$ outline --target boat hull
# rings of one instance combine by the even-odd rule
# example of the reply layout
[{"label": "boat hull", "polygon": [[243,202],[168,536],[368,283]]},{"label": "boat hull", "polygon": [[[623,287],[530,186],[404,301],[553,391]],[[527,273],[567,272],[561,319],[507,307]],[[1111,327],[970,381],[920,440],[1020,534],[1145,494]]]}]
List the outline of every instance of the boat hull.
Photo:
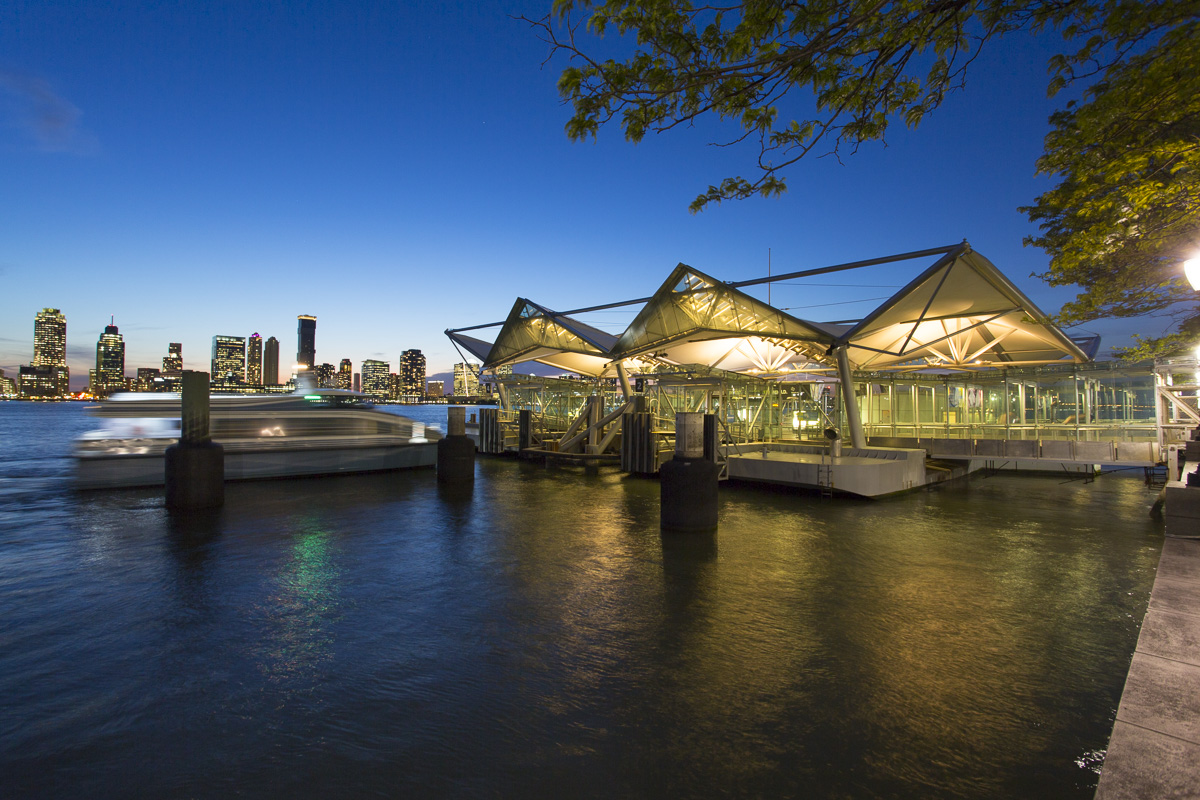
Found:
[{"label": "boat hull", "polygon": [[[371,472],[436,466],[437,442],[390,444],[370,444],[343,442],[289,441],[286,446],[265,446],[261,439],[250,442],[220,442],[225,449],[224,468],[226,481],[266,479]],[[174,442],[160,442],[132,448],[123,453],[91,453],[77,455],[76,487],[80,489],[101,489],[163,486],[165,482],[165,449]]]}]

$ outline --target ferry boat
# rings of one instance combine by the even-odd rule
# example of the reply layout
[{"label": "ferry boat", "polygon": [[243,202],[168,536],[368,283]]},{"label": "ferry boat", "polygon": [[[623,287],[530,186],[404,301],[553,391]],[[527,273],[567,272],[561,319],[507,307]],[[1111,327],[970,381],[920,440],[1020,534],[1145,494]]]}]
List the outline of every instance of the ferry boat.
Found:
[{"label": "ferry boat", "polygon": [[[420,422],[373,408],[369,396],[347,390],[319,389],[284,395],[216,395],[210,398],[210,437],[224,448],[226,481],[365,472],[434,466],[441,432]],[[119,393],[89,410],[101,426],[80,436],[75,443],[76,487],[82,489],[158,486],[164,485],[164,453],[180,436],[181,402],[179,393]]]}]

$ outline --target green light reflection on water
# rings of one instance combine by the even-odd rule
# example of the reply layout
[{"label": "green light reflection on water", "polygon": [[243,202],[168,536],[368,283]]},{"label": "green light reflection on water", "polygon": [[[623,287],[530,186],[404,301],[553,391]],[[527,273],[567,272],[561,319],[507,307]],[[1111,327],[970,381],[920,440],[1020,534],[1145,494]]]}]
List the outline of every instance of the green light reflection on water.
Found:
[{"label": "green light reflection on water", "polygon": [[303,529],[295,535],[289,557],[273,580],[275,590],[267,600],[264,610],[270,635],[263,642],[260,667],[270,681],[293,683],[297,689],[316,680],[330,661],[335,640],[332,627],[341,616],[340,568],[337,563],[332,537],[315,517],[302,520]]}]

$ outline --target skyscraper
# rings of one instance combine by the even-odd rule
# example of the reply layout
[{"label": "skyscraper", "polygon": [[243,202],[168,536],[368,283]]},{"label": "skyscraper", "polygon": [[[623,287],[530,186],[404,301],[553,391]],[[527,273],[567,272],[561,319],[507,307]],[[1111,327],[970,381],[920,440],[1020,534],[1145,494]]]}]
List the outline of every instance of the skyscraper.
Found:
[{"label": "skyscraper", "polygon": [[69,387],[67,381],[67,367],[26,365],[20,365],[16,381],[17,390],[21,398],[56,398],[63,397],[69,394]]},{"label": "skyscraper", "polygon": [[263,374],[263,355],[262,348],[263,342],[259,333],[254,332],[247,341],[247,356],[246,383],[251,386],[260,386],[264,385]]},{"label": "skyscraper", "polygon": [[273,336],[268,338],[264,345],[263,362],[263,384],[267,386],[275,386],[279,385],[279,341]]},{"label": "skyscraper", "polygon": [[92,394],[99,396],[105,396],[126,389],[125,372],[125,343],[115,323],[105,327],[104,333],[99,337],[96,350],[95,379],[92,386]]},{"label": "skyscraper", "polygon": [[454,396],[473,396],[479,394],[479,383],[476,371],[478,365],[464,362],[454,364]]},{"label": "skyscraper", "polygon": [[228,386],[245,384],[246,356],[246,341],[244,337],[217,335],[212,340],[211,370],[210,383]]},{"label": "skyscraper", "polygon": [[296,364],[305,366],[307,370],[312,370],[315,364],[315,337],[316,317],[309,315],[298,315],[297,342],[297,353]]},{"label": "skyscraper", "polygon": [[438,380],[428,381],[427,393],[427,397],[432,398],[442,398],[444,393],[443,388],[443,381]]},{"label": "skyscraper", "polygon": [[381,400],[387,399],[389,393],[390,371],[390,363],[372,359],[362,361],[361,372],[362,391]]},{"label": "skyscraper", "polygon": [[181,377],[183,364],[181,343],[177,343],[171,342],[168,347],[168,355],[162,359],[162,374],[165,376],[175,378]]},{"label": "skyscraper", "polygon": [[34,338],[34,354],[31,368],[21,367],[18,374],[22,396],[61,397],[69,394],[69,371],[65,358],[66,334],[66,317],[57,309],[45,308],[35,315]]},{"label": "skyscraper", "polygon": [[66,367],[65,353],[66,339],[66,319],[59,309],[45,308],[35,315],[34,342],[34,355],[32,363],[35,366],[55,366]]},{"label": "skyscraper", "polygon": [[157,368],[139,367],[137,369],[134,384],[135,391],[142,392],[166,391],[160,370]]},{"label": "skyscraper", "polygon": [[346,358],[341,360],[337,376],[337,388],[349,390],[353,385],[353,376],[352,363],[350,359]]},{"label": "skyscraper", "polygon": [[421,351],[410,349],[401,353],[399,374],[401,383],[400,394],[407,396],[414,396],[423,398],[425,394],[426,368],[426,360]]},{"label": "skyscraper", "polygon": [[335,388],[335,383],[336,369],[331,363],[323,363],[316,366],[314,369],[318,388]]}]

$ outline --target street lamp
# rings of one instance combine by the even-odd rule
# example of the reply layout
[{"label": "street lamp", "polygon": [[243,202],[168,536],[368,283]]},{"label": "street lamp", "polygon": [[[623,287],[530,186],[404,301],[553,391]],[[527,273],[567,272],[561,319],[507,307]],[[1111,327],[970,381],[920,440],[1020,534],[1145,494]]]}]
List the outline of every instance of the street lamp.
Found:
[{"label": "street lamp", "polygon": [[1187,260],[1185,260],[1183,264],[1185,275],[1194,290],[1200,291],[1200,255]]}]

